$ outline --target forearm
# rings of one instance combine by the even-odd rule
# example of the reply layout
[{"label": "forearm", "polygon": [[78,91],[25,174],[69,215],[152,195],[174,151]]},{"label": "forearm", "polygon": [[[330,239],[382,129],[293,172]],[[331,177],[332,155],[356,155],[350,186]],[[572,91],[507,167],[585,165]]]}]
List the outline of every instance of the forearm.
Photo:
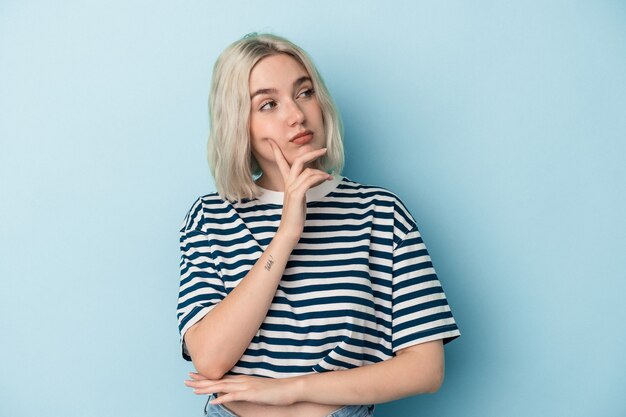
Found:
[{"label": "forearm", "polygon": [[374,364],[346,370],[324,372],[294,377],[295,402],[310,402],[335,405],[373,404],[388,402],[418,394],[435,392],[439,387],[443,378],[441,366],[437,361],[432,361],[418,353],[409,352],[401,356],[395,356],[391,359]]},{"label": "forearm", "polygon": [[185,341],[195,367],[199,373],[214,379],[219,379],[241,358],[266,316],[294,245],[293,239],[277,233],[264,252],[241,282],[217,305],[204,317],[186,332]]}]

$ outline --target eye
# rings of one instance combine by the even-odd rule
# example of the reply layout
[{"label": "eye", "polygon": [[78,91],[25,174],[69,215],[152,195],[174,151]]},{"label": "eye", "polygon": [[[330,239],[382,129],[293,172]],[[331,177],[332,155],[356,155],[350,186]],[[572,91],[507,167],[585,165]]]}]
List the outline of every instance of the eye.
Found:
[{"label": "eye", "polygon": [[304,93],[308,94],[307,97],[310,97],[314,95],[315,90],[312,88],[310,88],[306,90],[301,93],[302,94],[306,94]]},{"label": "eye", "polygon": [[267,105],[272,104],[276,105],[274,104],[276,103],[272,100],[264,103],[259,109],[261,111],[265,111],[270,109],[266,109]]}]

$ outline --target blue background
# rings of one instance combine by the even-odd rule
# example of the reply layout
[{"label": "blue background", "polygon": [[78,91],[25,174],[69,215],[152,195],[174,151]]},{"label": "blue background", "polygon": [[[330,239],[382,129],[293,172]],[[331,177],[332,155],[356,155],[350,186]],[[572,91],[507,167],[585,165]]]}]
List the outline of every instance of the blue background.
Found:
[{"label": "blue background", "polygon": [[178,228],[195,197],[215,190],[204,155],[208,126],[207,98],[212,68],[219,53],[231,42],[252,31],[270,31],[289,38],[311,53],[337,103],[345,123],[346,176],[361,182],[383,186],[397,193],[415,215],[463,335],[446,346],[446,381],[439,392],[378,405],[376,416],[615,416],[626,413],[626,332],[625,328],[626,228],[626,5],[623,1],[477,2],[272,1],[258,2],[160,1],[21,1],[0,1],[0,275],[1,281],[0,416],[200,416],[205,402],[182,384],[191,368],[180,356],[175,312],[179,277]]}]

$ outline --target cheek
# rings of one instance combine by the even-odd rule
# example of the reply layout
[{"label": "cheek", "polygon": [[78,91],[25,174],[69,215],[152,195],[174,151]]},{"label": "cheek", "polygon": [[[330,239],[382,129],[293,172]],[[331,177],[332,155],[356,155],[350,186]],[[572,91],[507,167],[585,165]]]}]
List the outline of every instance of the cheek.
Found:
[{"label": "cheek", "polygon": [[250,136],[253,138],[259,139],[267,137],[274,137],[276,134],[276,123],[271,119],[267,117],[258,117],[256,118],[251,118],[249,123],[250,129]]},{"label": "cheek", "polygon": [[266,139],[256,138],[251,138],[251,145],[252,151],[258,161],[259,158],[265,160],[270,161],[274,161],[274,156],[273,151],[270,144]]},{"label": "cheek", "polygon": [[258,136],[259,126],[257,125],[259,125],[257,120],[251,116],[249,120],[249,128],[250,138],[254,138]]},{"label": "cheek", "polygon": [[323,113],[321,107],[317,106],[317,107],[314,112],[314,117],[317,122],[318,123],[322,125],[323,125],[324,121]]}]

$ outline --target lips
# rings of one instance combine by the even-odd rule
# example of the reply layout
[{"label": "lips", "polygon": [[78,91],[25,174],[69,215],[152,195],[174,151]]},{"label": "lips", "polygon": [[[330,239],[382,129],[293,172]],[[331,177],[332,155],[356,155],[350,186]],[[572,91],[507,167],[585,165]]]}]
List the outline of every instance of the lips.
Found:
[{"label": "lips", "polygon": [[299,133],[290,139],[290,142],[292,142],[297,139],[308,135],[312,135],[313,133],[313,132],[309,130],[305,130],[305,131]]}]

